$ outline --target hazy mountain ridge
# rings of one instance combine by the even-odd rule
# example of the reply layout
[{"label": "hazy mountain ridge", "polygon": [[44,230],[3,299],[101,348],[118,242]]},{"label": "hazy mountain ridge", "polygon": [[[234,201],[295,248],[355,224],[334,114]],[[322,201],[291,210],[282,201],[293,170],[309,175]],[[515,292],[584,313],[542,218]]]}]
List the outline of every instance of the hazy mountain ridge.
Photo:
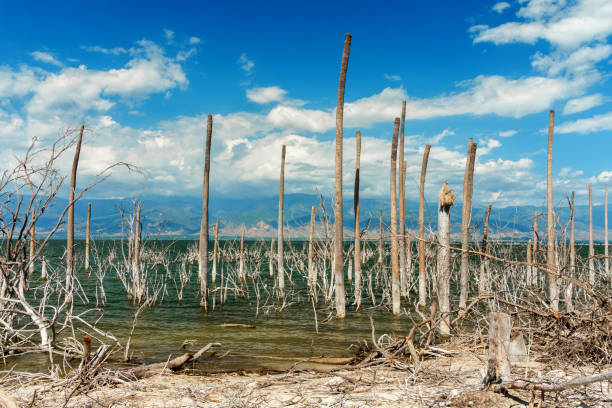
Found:
[{"label": "hazy mountain ridge", "polygon": [[[275,237],[278,219],[278,196],[249,199],[219,198],[212,197],[210,203],[210,227],[213,232],[215,223],[219,219],[221,236],[236,236],[240,234],[244,225],[248,237]],[[142,202],[143,233],[150,235],[170,236],[178,238],[197,237],[200,229],[202,201],[200,197],[143,197]],[[103,238],[120,236],[122,232],[120,208],[129,213],[132,203],[131,199],[94,199],[78,201],[75,205],[75,228],[77,237],[84,237],[88,202],[92,203],[92,234]],[[497,238],[530,238],[534,211],[544,214],[545,208],[529,206],[497,208],[493,206],[490,221],[491,235]],[[286,194],[284,220],[287,238],[298,238],[308,236],[311,208],[313,204],[317,209],[317,229],[319,236],[324,234],[320,221],[324,216],[319,195]],[[389,224],[389,213],[390,203],[388,199],[365,198],[360,201],[361,215],[361,227],[365,228],[370,222],[370,234],[377,235],[380,211],[382,210],[385,227]],[[59,198],[47,210],[37,224],[38,231],[49,231],[55,224],[67,200]],[[588,239],[588,206],[576,206],[576,239]],[[347,236],[352,236],[354,218],[352,197],[345,197],[343,221]],[[406,202],[406,221],[408,230],[418,229],[418,202]],[[594,206],[593,211],[595,239],[603,240],[604,206]],[[451,211],[451,226],[453,235],[459,234],[461,226],[461,204],[456,204]],[[437,222],[437,209],[428,202],[425,214],[426,226],[434,230]],[[481,230],[486,207],[474,207],[472,215],[472,227]],[[565,227],[569,219],[569,211],[567,207],[557,208],[560,224]],[[333,205],[330,197],[322,197],[327,216],[333,223]],[[546,228],[546,215],[541,215],[539,221],[540,237],[544,236]],[[65,237],[66,215],[56,238]]]}]

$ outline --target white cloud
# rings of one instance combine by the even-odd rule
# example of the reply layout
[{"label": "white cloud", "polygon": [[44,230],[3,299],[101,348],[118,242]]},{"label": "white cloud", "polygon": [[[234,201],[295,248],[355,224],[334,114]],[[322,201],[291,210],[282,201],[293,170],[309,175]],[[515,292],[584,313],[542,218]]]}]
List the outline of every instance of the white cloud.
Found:
[{"label": "white cloud", "polygon": [[54,56],[51,53],[39,51],[35,51],[30,54],[35,60],[60,67],[64,65]]},{"label": "white cloud", "polygon": [[385,79],[391,81],[399,81],[401,80],[401,76],[397,75],[394,75],[385,73],[384,76]]},{"label": "white cloud", "polygon": [[193,45],[198,44],[201,42],[201,39],[197,37],[193,36],[189,38],[189,44]]},{"label": "white cloud", "polygon": [[597,106],[601,105],[605,99],[603,95],[599,94],[595,94],[573,99],[567,101],[563,110],[563,114],[572,114],[585,111]]},{"label": "white cloud", "polygon": [[517,131],[513,130],[509,130],[505,131],[500,131],[498,134],[499,137],[505,138],[515,136],[513,135],[517,134]]},{"label": "white cloud", "polygon": [[556,127],[555,131],[560,134],[575,133],[580,133],[584,134],[598,132],[608,130],[612,130],[612,112],[609,113],[598,115],[588,118],[581,119],[571,122],[564,123]]},{"label": "white cloud", "polygon": [[288,92],[277,86],[272,86],[268,87],[257,87],[246,90],[246,95],[248,99],[256,103],[261,104],[266,104],[272,102],[279,102],[283,100],[287,93]]},{"label": "white cloud", "polygon": [[247,57],[246,53],[242,53],[244,54],[241,54],[237,62],[241,69],[248,73],[251,71],[254,66],[254,62]]},{"label": "white cloud", "polygon": [[570,53],[561,51],[548,55],[544,55],[540,53],[536,53],[532,60],[532,66],[538,70],[546,73],[551,76],[555,76],[563,73],[570,74],[583,74],[594,69],[595,65],[600,62],[608,59],[612,53],[612,46],[605,44],[598,44],[592,47],[588,46],[582,47]]},{"label": "white cloud", "polygon": [[509,22],[495,27],[478,29],[474,42],[492,42],[496,44],[504,44],[518,42],[533,44],[541,39],[559,47],[569,49],[576,48],[582,44],[596,40],[603,40],[612,33],[612,3],[608,0],[579,0],[570,2],[549,0],[531,0],[522,2],[527,4],[518,11],[517,16],[524,20],[520,22]]},{"label": "white cloud", "polygon": [[175,34],[173,30],[168,29],[164,29],[164,35],[167,41],[170,42],[174,39]]},{"label": "white cloud", "polygon": [[80,48],[86,51],[92,52],[96,52],[104,54],[116,55],[125,54],[129,52],[128,50],[122,47],[105,48],[100,46],[81,46]]},{"label": "white cloud", "polygon": [[597,180],[600,182],[604,183],[608,183],[612,181],[612,171],[603,171],[597,176]]},{"label": "white cloud", "polygon": [[510,7],[510,4],[504,1],[503,1],[495,4],[492,8],[492,10],[498,13],[501,13],[506,9]]}]

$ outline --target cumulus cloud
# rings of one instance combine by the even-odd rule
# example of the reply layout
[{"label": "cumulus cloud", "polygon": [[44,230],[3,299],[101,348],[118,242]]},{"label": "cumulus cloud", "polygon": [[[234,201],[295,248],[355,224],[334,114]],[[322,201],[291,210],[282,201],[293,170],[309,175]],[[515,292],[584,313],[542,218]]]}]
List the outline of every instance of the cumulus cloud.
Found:
[{"label": "cumulus cloud", "polygon": [[81,46],[80,48],[86,51],[93,52],[101,53],[104,54],[117,55],[124,54],[128,53],[128,50],[122,47],[105,48],[100,46]]},{"label": "cumulus cloud", "polygon": [[35,60],[60,67],[64,65],[62,63],[53,55],[51,53],[39,51],[35,51],[30,54]]},{"label": "cumulus cloud", "polygon": [[502,1],[504,2],[499,2],[495,4],[492,8],[492,10],[498,13],[502,13],[505,10],[510,7],[510,4],[508,2]]},{"label": "cumulus cloud", "polygon": [[194,45],[199,44],[201,41],[201,39],[197,37],[193,36],[189,38],[189,44]]},{"label": "cumulus cloud", "polygon": [[562,134],[573,133],[580,133],[584,134],[610,130],[612,130],[612,112],[604,114],[596,115],[592,117],[588,118],[579,119],[575,121],[564,123],[556,127],[555,131]]},{"label": "cumulus cloud", "polygon": [[385,79],[391,81],[399,81],[401,80],[401,76],[397,75],[389,74],[385,73],[384,76]]},{"label": "cumulus cloud", "polygon": [[509,130],[505,131],[500,131],[498,134],[498,136],[504,138],[511,137],[516,134],[517,134],[517,131],[513,130]]},{"label": "cumulus cloud", "polygon": [[563,0],[529,0],[521,2],[523,5],[516,15],[523,20],[505,23],[495,27],[480,27],[476,32],[474,43],[491,42],[497,44],[503,44],[519,42],[533,44],[540,40],[544,40],[558,47],[569,49],[576,48],[585,43],[596,40],[602,40],[612,33],[612,3],[607,0],[579,0],[570,2]]},{"label": "cumulus cloud", "polygon": [[569,100],[565,105],[563,112],[565,114],[572,114],[585,111],[597,106],[601,105],[605,99],[603,95],[599,94],[595,94],[586,96]]},{"label": "cumulus cloud", "polygon": [[261,104],[265,104],[273,102],[280,102],[285,98],[286,93],[288,92],[277,86],[272,86],[268,87],[257,87],[246,90],[246,95],[248,99],[256,103]]}]

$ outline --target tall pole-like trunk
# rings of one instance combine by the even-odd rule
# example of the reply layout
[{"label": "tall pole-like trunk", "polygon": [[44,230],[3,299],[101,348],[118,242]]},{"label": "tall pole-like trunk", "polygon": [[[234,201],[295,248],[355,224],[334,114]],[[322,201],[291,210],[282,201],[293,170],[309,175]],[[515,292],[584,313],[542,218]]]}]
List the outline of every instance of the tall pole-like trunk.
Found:
[{"label": "tall pole-like trunk", "polygon": [[210,113],[207,118],[206,146],[205,155],[205,161],[203,187],[203,205],[201,225],[200,236],[200,251],[199,255],[200,265],[200,306],[208,311],[209,296],[208,289],[208,252],[209,230],[208,208],[209,202],[209,184],[210,162],[210,155],[213,119]]},{"label": "tall pole-like trunk", "polygon": [[383,217],[382,210],[380,210],[379,221],[379,230],[378,251],[378,261],[376,262],[382,266],[384,258],[383,241]]},{"label": "tall pole-like trunk", "polygon": [[284,172],[285,166],[286,146],[282,144],[280,177],[279,196],[278,219],[278,241],[277,264],[278,283],[279,297],[280,299],[284,298],[284,272],[283,243],[284,240],[283,235],[283,222],[284,200]]},{"label": "tall pole-like trunk", "polygon": [[551,308],[554,312],[558,312],[559,294],[559,286],[558,273],[556,269],[555,254],[554,216],[553,199],[553,176],[552,169],[553,147],[554,113],[551,109],[549,117],[548,142],[547,191],[547,234],[548,238],[547,259],[547,267],[549,271],[549,295],[551,304]]},{"label": "tall pole-like trunk", "polygon": [[604,267],[605,273],[607,278],[610,278],[610,264],[609,260],[608,235],[608,184],[606,184],[604,206]]},{"label": "tall pole-like trunk", "polygon": [[72,168],[70,186],[67,233],[66,269],[66,302],[71,303],[72,299],[74,272],[74,260],[73,256],[74,246],[74,205],[75,195],[76,179],[82,140],[84,129],[84,125],[81,125],[75,151]]},{"label": "tall pole-like trunk", "polygon": [[402,101],[402,105],[400,131],[399,152],[398,157],[399,179],[399,243],[399,263],[400,285],[400,294],[403,296],[407,296],[407,282],[406,259],[406,245],[405,241],[406,233],[405,210],[405,175],[406,163],[404,153],[405,129],[406,101]]},{"label": "tall pole-like trunk", "polygon": [[448,187],[448,183],[445,181],[438,195],[439,200],[438,213],[438,257],[437,261],[438,273],[438,299],[440,315],[440,319],[439,332],[442,337],[450,337],[450,210],[452,205],[454,205],[454,199],[453,192]]},{"label": "tall pole-like trunk", "polygon": [[217,269],[218,253],[219,249],[218,240],[219,224],[219,220],[216,220],[215,229],[214,243],[213,248],[213,259],[212,272],[211,281],[214,286],[216,282]]},{"label": "tall pole-like trunk", "polygon": [[459,308],[465,309],[468,295],[469,267],[469,232],[472,208],[473,180],[474,168],[475,164],[476,146],[471,137],[468,142],[468,147],[463,189],[462,228],[461,244],[462,248],[460,272],[460,293]]},{"label": "tall pole-like trunk", "polygon": [[[575,270],[576,272],[575,263],[576,256],[575,247],[575,210],[574,203],[575,193],[576,192],[572,191],[570,202],[570,238],[569,275],[572,279],[576,279]],[[574,310],[573,303],[573,287],[572,282],[569,282],[566,289],[565,297],[566,309],[568,312],[572,312]]]},{"label": "tall pole-like trunk", "polygon": [[85,270],[89,272],[90,264],[89,266],[90,250],[90,239],[91,217],[91,203],[88,203],[88,211],[87,216],[86,233],[85,254]]},{"label": "tall pole-like trunk", "polygon": [[489,261],[487,257],[489,252],[488,243],[489,223],[490,213],[492,208],[492,204],[489,204],[486,211],[485,216],[483,228],[483,236],[482,240],[481,251],[484,255],[481,258],[480,272],[479,283],[479,295],[483,294],[492,289],[488,279],[488,267]]},{"label": "tall pole-like trunk", "polygon": [[315,297],[316,289],[317,273],[315,268],[314,261],[314,237],[315,223],[316,207],[312,205],[311,211],[311,215],[309,236],[308,257],[308,283],[312,293]]},{"label": "tall pole-like trunk", "polygon": [[29,273],[31,277],[35,271],[35,262],[34,258],[35,254],[35,238],[36,230],[35,223],[36,217],[34,208],[32,208],[31,213],[31,220],[32,225],[31,226],[29,236],[30,234],[29,249]]},{"label": "tall pole-like trunk", "polygon": [[539,215],[536,209],[534,212],[533,226],[532,245],[532,249],[533,253],[532,260],[534,265],[532,268],[532,280],[529,285],[536,287],[538,280],[538,258],[537,260],[539,235],[538,230],[539,230],[538,225],[538,219]]},{"label": "tall pole-like trunk", "polygon": [[271,239],[270,248],[269,267],[269,277],[272,278],[274,277],[274,242],[275,244],[274,238]]},{"label": "tall pole-like trunk", "polygon": [[244,252],[244,244],[245,230],[245,226],[243,225],[241,236],[240,247],[239,269],[239,277],[241,281],[246,282],[245,273]]},{"label": "tall pole-like trunk", "polygon": [[426,303],[426,291],[427,281],[425,259],[424,213],[424,190],[428,158],[431,147],[428,143],[425,148],[422,164],[420,179],[419,217],[419,240],[418,245],[419,267],[419,300],[418,307],[425,307]]},{"label": "tall pole-like trunk", "polygon": [[592,194],[592,186],[593,185],[589,184],[589,242],[588,257],[589,279],[589,283],[594,286],[595,282],[595,277],[594,254],[594,249],[593,218],[593,213],[592,209],[593,205]]},{"label": "tall pole-like trunk", "polygon": [[532,252],[531,248],[532,246],[532,242],[533,241],[529,240],[526,246],[526,260],[527,264],[526,273],[526,279],[525,283],[527,287],[528,286],[531,285],[532,277],[531,277],[533,267],[532,260]]},{"label": "tall pole-like trunk", "polygon": [[134,242],[133,266],[135,270],[139,267],[140,253],[140,246],[141,224],[141,204],[140,200],[137,204],[136,212],[137,210],[136,219],[135,231]]},{"label": "tall pole-like trunk", "polygon": [[348,65],[351,41],[351,35],[346,33],[341,65],[338,92],[336,116],[335,177],[335,186],[334,193],[335,197],[334,216],[334,247],[336,314],[338,318],[344,318],[346,314],[345,309],[344,269],[343,244],[343,211],[342,188],[342,168],[343,146],[343,119],[344,99],[347,69]]},{"label": "tall pole-like trunk", "polygon": [[392,288],[392,310],[394,315],[397,316],[400,314],[400,291],[398,253],[399,249],[398,244],[397,217],[397,146],[400,118],[395,119],[393,134],[391,149],[390,188],[390,202],[391,242],[391,256],[392,278],[391,284]]},{"label": "tall pole-like trunk", "polygon": [[361,233],[360,226],[360,212],[359,195],[360,173],[361,138],[361,131],[356,131],[356,159],[355,172],[354,195],[354,217],[355,215],[354,224],[354,256],[355,278],[355,283],[354,292],[356,309],[359,310],[361,305],[361,248],[360,237]]}]

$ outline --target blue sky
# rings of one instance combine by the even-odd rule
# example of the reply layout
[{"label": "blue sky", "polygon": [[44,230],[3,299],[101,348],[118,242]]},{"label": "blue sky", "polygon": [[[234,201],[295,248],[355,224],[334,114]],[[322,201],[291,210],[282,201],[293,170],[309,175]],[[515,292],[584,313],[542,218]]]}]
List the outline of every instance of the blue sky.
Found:
[{"label": "blue sky", "polygon": [[[474,197],[477,204],[503,205],[544,204],[545,198],[547,110],[556,109],[554,173],[556,203],[562,205],[565,196],[575,189],[579,205],[587,199],[587,184],[593,183],[596,202],[602,202],[604,185],[612,179],[611,150],[612,112],[611,65],[612,3],[604,0],[544,0],[492,1],[372,3],[309,2],[289,6],[285,3],[113,2],[12,2],[0,0],[0,158],[8,167],[36,135],[45,146],[65,129],[84,122],[88,128],[80,168],[83,183],[111,162],[126,161],[142,167],[143,175],[119,171],[90,194],[100,197],[200,195],[204,115],[214,114],[211,191],[220,196],[269,196],[277,193],[281,144],[287,144],[286,192],[330,191],[333,181],[334,114],[340,60],[345,32],[353,35],[347,82],[345,117],[345,192],[352,192],[355,132],[359,128],[364,136],[362,155],[362,195],[379,198],[388,194],[390,142],[394,117],[399,115],[403,99],[408,100],[406,155],[408,166],[407,199],[416,200],[416,185],[424,144],[432,143],[426,194],[432,199],[445,179],[460,195],[467,141],[472,136],[478,144]],[[60,165],[67,170],[71,161],[68,156]]]}]

